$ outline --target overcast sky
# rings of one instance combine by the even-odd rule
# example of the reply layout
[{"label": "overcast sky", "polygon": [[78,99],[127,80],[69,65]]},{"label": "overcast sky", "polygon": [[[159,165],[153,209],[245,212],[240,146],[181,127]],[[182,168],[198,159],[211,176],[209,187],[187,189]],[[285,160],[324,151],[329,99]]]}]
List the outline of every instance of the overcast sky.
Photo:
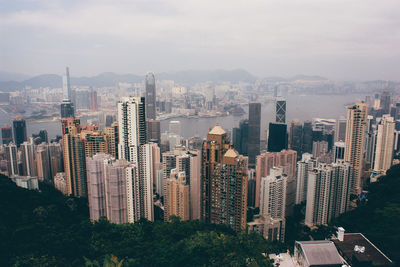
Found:
[{"label": "overcast sky", "polygon": [[72,76],[93,75],[106,71],[142,74],[148,71],[165,72],[192,69],[228,69],[243,68],[258,76],[288,76],[299,74],[320,75],[333,79],[343,80],[400,79],[400,0],[209,0],[122,1],[78,0],[59,1],[55,0],[0,0],[0,70],[34,75],[45,73],[61,74],[68,64]]}]

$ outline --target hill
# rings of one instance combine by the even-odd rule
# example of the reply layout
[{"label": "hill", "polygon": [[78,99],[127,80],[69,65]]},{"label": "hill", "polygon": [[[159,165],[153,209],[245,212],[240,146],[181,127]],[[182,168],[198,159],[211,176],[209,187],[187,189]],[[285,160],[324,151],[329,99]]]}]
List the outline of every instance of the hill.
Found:
[{"label": "hill", "polygon": [[134,224],[114,225],[103,219],[92,224],[88,219],[88,210],[84,199],[80,199],[65,197],[49,185],[40,184],[41,192],[26,190],[18,187],[7,177],[0,175],[0,244],[0,266],[101,266],[104,261],[113,262],[122,262],[122,266],[272,266],[269,260],[260,253],[271,253],[278,250],[277,245],[267,242],[258,234],[235,233],[232,229],[222,225],[211,225],[196,221],[181,222],[178,218],[174,218],[171,223],[161,222],[151,222],[143,220]]}]

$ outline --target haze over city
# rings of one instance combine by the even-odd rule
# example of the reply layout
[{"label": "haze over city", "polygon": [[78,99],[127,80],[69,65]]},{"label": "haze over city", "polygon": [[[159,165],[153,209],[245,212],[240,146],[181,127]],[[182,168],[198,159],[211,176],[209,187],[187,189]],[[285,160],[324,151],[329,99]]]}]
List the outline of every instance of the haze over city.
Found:
[{"label": "haze over city", "polygon": [[90,76],[105,72],[144,74],[148,71],[161,72],[170,72],[191,69],[245,69],[259,77],[281,76],[287,77],[299,74],[318,75],[337,80],[398,80],[400,57],[400,19],[398,15],[400,2],[396,0],[378,2],[370,0],[345,1],[341,0],[319,1],[315,0],[297,1],[282,0],[277,1],[86,1],[0,1],[0,71],[21,73],[31,76],[48,73],[62,74],[61,70],[67,65],[73,69],[73,76]]}]

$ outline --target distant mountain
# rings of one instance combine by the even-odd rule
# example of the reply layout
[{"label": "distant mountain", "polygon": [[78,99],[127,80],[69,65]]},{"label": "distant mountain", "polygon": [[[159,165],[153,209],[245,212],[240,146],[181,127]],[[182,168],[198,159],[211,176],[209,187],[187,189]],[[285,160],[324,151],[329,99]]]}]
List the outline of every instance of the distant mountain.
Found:
[{"label": "distant mountain", "polygon": [[[187,84],[193,84],[201,82],[241,82],[254,82],[257,78],[245,70],[238,69],[234,70],[192,70],[169,73],[162,73],[156,74],[156,80],[173,80],[178,83]],[[139,82],[143,81],[145,77],[144,75],[127,74],[116,74],[111,72],[107,72],[91,77],[71,77],[71,84],[77,86],[89,86],[100,87],[113,86],[119,82]],[[24,88],[26,86],[30,86],[34,88],[45,87],[49,87],[60,88],[62,85],[62,78],[60,75],[52,74],[44,74],[22,81],[0,81],[0,91],[12,91]]]},{"label": "distant mountain", "polygon": [[274,76],[272,77],[268,77],[264,78],[264,80],[272,82],[278,82],[282,81],[285,82],[289,82],[299,80],[317,81],[328,80],[327,78],[316,75],[297,75],[287,78]]},{"label": "distant mountain", "polygon": [[13,81],[20,82],[26,80],[26,79],[30,78],[30,76],[23,74],[19,73],[15,73],[0,71],[0,82],[4,82]]}]

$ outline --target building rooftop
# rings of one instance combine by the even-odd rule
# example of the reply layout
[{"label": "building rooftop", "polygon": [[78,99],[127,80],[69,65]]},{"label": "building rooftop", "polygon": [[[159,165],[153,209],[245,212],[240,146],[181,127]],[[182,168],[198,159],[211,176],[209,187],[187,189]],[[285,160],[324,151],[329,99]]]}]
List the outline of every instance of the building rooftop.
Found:
[{"label": "building rooftop", "polygon": [[235,149],[231,148],[229,149],[228,149],[226,153],[225,152],[224,156],[227,157],[235,158],[240,155],[238,153]]},{"label": "building rooftop", "polygon": [[329,265],[333,266],[338,265],[342,266],[343,262],[333,242],[326,240],[320,241],[295,241],[301,246],[308,263],[312,266],[320,266]]},{"label": "building rooftop", "polygon": [[221,135],[226,134],[226,132],[221,126],[217,124],[209,133],[210,134],[217,135]]},{"label": "building rooftop", "polygon": [[354,265],[356,263],[371,263],[372,265],[383,266],[390,266],[393,262],[361,233],[345,233],[344,236],[344,240],[334,239],[332,240],[335,244],[339,251],[345,259]]}]

